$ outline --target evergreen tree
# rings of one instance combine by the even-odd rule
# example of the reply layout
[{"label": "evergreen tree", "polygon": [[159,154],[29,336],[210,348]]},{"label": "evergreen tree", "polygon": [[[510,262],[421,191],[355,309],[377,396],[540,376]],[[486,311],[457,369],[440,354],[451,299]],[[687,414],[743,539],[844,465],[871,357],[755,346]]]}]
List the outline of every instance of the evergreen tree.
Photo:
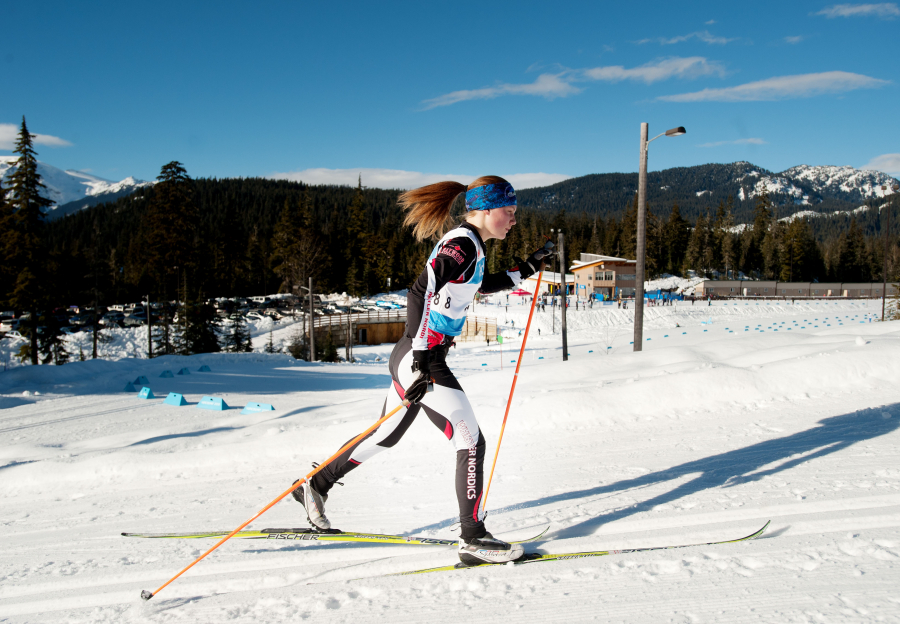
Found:
[{"label": "evergreen tree", "polygon": [[729,196],[726,202],[720,202],[717,214],[715,228],[716,249],[718,253],[717,260],[719,264],[718,268],[725,270],[725,279],[727,279],[729,268],[734,274],[735,266],[735,241],[733,233],[731,231],[734,225],[733,211],[733,197]]},{"label": "evergreen tree", "polygon": [[340,360],[338,356],[336,347],[334,343],[332,332],[329,330],[321,347],[318,347],[319,343],[317,340],[317,351],[321,348],[321,352],[317,353],[317,358],[319,361],[330,362],[334,363]]},{"label": "evergreen tree", "polygon": [[706,254],[707,220],[705,216],[701,215],[698,219],[692,231],[686,248],[683,265],[682,272],[685,276],[691,270],[705,274],[703,264]]},{"label": "evergreen tree", "polygon": [[784,230],[783,249],[779,279],[783,281],[811,281],[817,279],[825,279],[821,255],[812,234],[807,220],[798,218],[791,221]]},{"label": "evergreen tree", "polygon": [[273,338],[273,332],[274,331],[270,330],[268,340],[266,345],[264,349],[266,353],[272,354],[276,352],[274,345]]},{"label": "evergreen tree", "polygon": [[213,353],[221,351],[219,340],[219,320],[212,305],[195,301],[185,304],[185,322],[183,334],[181,338],[182,347],[180,352],[184,354]]},{"label": "evergreen tree", "polygon": [[636,239],[638,211],[638,195],[635,194],[633,200],[626,210],[622,218],[618,243],[619,243],[619,250],[616,254],[616,256],[633,259],[636,258],[636,249],[637,243]]},{"label": "evergreen tree", "polygon": [[691,227],[689,222],[681,216],[678,204],[674,203],[664,229],[665,233],[664,238],[667,242],[666,271],[672,274],[676,274],[681,272],[691,234]]},{"label": "evergreen tree", "polygon": [[252,339],[244,317],[239,314],[235,314],[231,320],[231,325],[230,329],[224,338],[224,351],[236,353],[245,352],[252,352]]},{"label": "evergreen tree", "polygon": [[842,282],[862,282],[871,279],[870,267],[867,261],[865,243],[862,232],[858,226],[855,217],[851,222],[849,231],[842,233],[838,241],[837,254],[835,265],[835,273],[838,280]]},{"label": "evergreen tree", "polygon": [[307,286],[310,277],[316,279],[320,276],[324,253],[315,231],[307,193],[304,192],[299,201],[286,200],[279,221],[275,227],[273,237],[273,251],[274,271],[282,280],[279,292],[294,293],[298,287]]},{"label": "evergreen tree", "polygon": [[761,250],[763,258],[763,275],[765,279],[773,280],[777,280],[779,276],[781,264],[783,243],[783,225],[777,221],[773,219],[768,228],[763,239]]},{"label": "evergreen tree", "polygon": [[174,292],[179,270],[191,275],[197,270],[196,237],[199,225],[199,210],[195,200],[193,182],[180,162],[172,161],[162,167],[157,183],[154,187],[145,218],[145,229],[147,244],[147,255],[146,262],[156,286],[155,290],[166,299],[167,293]]},{"label": "evergreen tree", "polygon": [[768,194],[764,192],[757,197],[753,226],[744,230],[742,234],[742,253],[740,265],[745,273],[759,276],[763,274],[764,263],[762,247],[765,236],[768,230],[772,214],[769,209],[770,204]]},{"label": "evergreen tree", "polygon": [[70,355],[65,346],[64,336],[61,331],[59,323],[53,315],[44,315],[39,318],[40,325],[37,333],[38,345],[41,364],[51,364],[61,365],[68,362]]},{"label": "evergreen tree", "polygon": [[349,262],[350,267],[348,271],[346,280],[347,292],[355,296],[367,294],[366,281],[368,270],[368,260],[364,255],[363,250],[370,231],[365,206],[365,198],[360,176],[357,188],[349,207],[348,215],[346,256]]},{"label": "evergreen tree", "polygon": [[38,364],[37,322],[41,307],[45,304],[47,281],[45,273],[44,218],[43,209],[53,204],[39,193],[45,188],[37,169],[37,160],[32,141],[34,137],[28,130],[24,116],[13,152],[20,155],[14,164],[15,171],[10,177],[10,191],[6,200],[13,213],[4,219],[9,226],[5,235],[5,259],[16,278],[7,301],[12,308],[31,311],[31,340],[29,353],[32,365]]},{"label": "evergreen tree", "polygon": [[12,254],[12,243],[13,219],[14,215],[12,207],[6,200],[7,191],[4,187],[2,176],[0,176],[0,255],[4,260],[0,265],[0,306],[8,308],[8,302],[12,294],[12,288],[16,275],[10,259]]}]

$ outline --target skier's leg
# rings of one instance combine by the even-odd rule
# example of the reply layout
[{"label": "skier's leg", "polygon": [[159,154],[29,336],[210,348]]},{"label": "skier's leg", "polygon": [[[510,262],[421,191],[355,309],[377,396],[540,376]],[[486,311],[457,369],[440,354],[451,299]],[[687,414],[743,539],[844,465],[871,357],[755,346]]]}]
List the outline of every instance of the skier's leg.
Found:
[{"label": "skier's leg", "polygon": [[[312,479],[314,488],[323,495],[327,494],[335,483],[363,462],[386,449],[395,445],[406,432],[419,412],[420,406],[417,404],[402,408],[398,412],[365,438],[347,450],[317,473]],[[411,361],[411,342],[404,337],[395,347],[391,355],[389,367],[392,375],[392,382],[380,416],[383,417],[387,410],[399,405],[405,399],[404,384],[398,380],[398,367],[408,354]]]},{"label": "skier's leg", "polygon": [[435,381],[434,390],[421,401],[422,408],[431,421],[441,430],[457,451],[456,487],[463,538],[480,537],[486,533],[482,519],[477,515],[483,491],[483,468],[485,452],[485,443],[470,403],[459,383],[446,364],[443,350],[436,350],[431,367],[432,375]]}]

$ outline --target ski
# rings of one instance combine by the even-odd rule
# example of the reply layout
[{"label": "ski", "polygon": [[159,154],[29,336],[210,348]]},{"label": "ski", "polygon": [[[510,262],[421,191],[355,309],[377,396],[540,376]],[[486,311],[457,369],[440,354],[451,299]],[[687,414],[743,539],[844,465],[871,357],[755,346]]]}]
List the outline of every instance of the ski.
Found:
[{"label": "ski", "polygon": [[[762,535],[770,525],[768,520],[761,529],[745,537],[735,539],[683,545],[636,548],[629,549],[552,554],[528,553],[512,564],[516,566],[540,562],[566,560],[614,555],[683,548],[729,544],[752,540]],[[449,571],[503,565],[508,565],[508,563],[486,563],[474,565],[466,565],[462,563],[452,565],[387,574],[381,576],[395,576],[421,574],[434,572]]]},{"label": "ski", "polygon": [[[457,545],[459,539],[445,539],[384,534],[377,534],[354,532],[346,532],[334,529],[325,531],[308,528],[272,528],[268,529],[239,531],[233,538],[275,540],[293,540],[331,542],[344,542],[452,546]],[[211,532],[181,533],[121,533],[126,537],[159,539],[185,539],[222,538],[229,535],[232,531],[213,531]],[[526,543],[538,540],[549,530],[549,525],[540,534],[517,543]]]}]

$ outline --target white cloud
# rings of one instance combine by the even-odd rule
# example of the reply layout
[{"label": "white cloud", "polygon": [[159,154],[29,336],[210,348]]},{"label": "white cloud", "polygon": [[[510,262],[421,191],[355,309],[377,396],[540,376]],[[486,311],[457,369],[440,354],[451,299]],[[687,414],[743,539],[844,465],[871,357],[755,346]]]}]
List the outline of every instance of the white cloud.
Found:
[{"label": "white cloud", "polygon": [[714,25],[716,22],[716,20],[712,19],[706,22],[705,21],[705,25]]},{"label": "white cloud", "polygon": [[719,63],[707,61],[705,57],[671,57],[652,62],[635,68],[627,69],[622,66],[605,66],[584,70],[580,73],[585,79],[609,81],[615,82],[625,80],[641,81],[649,84],[674,77],[687,79],[710,75],[724,76],[726,70]]},{"label": "white cloud", "polygon": [[802,98],[831,93],[841,93],[858,89],[875,88],[889,84],[889,81],[847,72],[834,71],[828,72],[776,77],[727,88],[715,89],[705,89],[698,92],[657,97],[660,101],[681,102],[717,101],[722,102],[769,101],[797,98]]},{"label": "white cloud", "polygon": [[873,4],[841,4],[830,6],[815,14],[825,16],[830,19],[841,17],[877,16],[886,19],[891,19],[900,16],[900,9],[896,3],[875,3]]},{"label": "white cloud", "polygon": [[[0,123],[0,149],[9,150],[13,149],[18,138],[20,126],[14,124]],[[37,134],[32,133],[34,138],[32,139],[34,144],[52,147],[67,147],[73,144],[56,136]]]},{"label": "white cloud", "polygon": [[883,172],[896,177],[900,176],[900,153],[891,153],[878,156],[874,158],[868,163],[861,168],[865,170],[875,170]]},{"label": "white cloud", "polygon": [[705,43],[710,44],[723,45],[737,40],[737,38],[727,38],[713,35],[709,31],[705,30],[691,33],[684,35],[667,38],[663,37],[657,38],[649,38],[637,41],[636,44],[644,44],[654,42],[664,45],[671,45],[681,43],[695,38]]},{"label": "white cloud", "polygon": [[423,102],[424,110],[451,105],[463,101],[483,99],[491,99],[505,95],[528,95],[539,96],[551,99],[558,97],[565,97],[581,92],[579,88],[573,86],[564,78],[564,74],[541,74],[533,83],[525,84],[502,84],[492,87],[486,87],[477,89],[456,91]]},{"label": "white cloud", "polygon": [[797,44],[803,41],[805,37],[803,36],[788,36],[783,38],[784,41],[789,44]]},{"label": "white cloud", "polygon": [[423,111],[471,100],[490,99],[506,95],[530,95],[543,97],[550,99],[577,94],[583,90],[572,83],[591,81],[615,82],[627,80],[638,81],[648,84],[675,77],[687,79],[710,75],[724,76],[726,69],[720,64],[702,57],[671,57],[657,60],[635,68],[625,68],[621,66],[605,66],[579,70],[566,70],[556,74],[542,74],[531,84],[501,84],[496,86],[470,90],[459,90],[423,102]]},{"label": "white cloud", "polygon": [[[427,173],[399,170],[372,168],[348,169],[333,169],[318,168],[292,172],[274,173],[266,177],[273,179],[285,179],[313,185],[343,185],[356,186],[360,177],[364,187],[388,189],[410,189],[441,181],[451,180],[466,184],[479,177],[474,175]],[[573,177],[565,174],[552,174],[539,172],[501,175],[517,189],[531,188],[553,184]]]},{"label": "white cloud", "polygon": [[697,147],[706,148],[718,147],[725,145],[763,145],[768,143],[760,138],[745,138],[747,139],[742,139],[727,141],[712,142],[698,145]]}]

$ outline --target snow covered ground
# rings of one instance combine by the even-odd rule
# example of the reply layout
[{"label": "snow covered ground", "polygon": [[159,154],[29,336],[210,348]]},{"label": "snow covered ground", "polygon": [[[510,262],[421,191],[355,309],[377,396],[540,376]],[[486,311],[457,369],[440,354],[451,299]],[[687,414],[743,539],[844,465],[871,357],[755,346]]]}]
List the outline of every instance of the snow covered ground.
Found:
[{"label": "snow covered ground", "polygon": [[[122,533],[233,529],[378,417],[389,381],[385,360],[392,346],[356,347],[357,364],[309,364],[262,353],[87,361],[60,366],[16,367],[0,374],[0,622],[453,622],[472,620],[659,622],[900,622],[900,322],[869,322],[881,302],[844,302],[700,304],[645,309],[644,352],[631,352],[631,310],[603,307],[569,312],[569,362],[561,362],[558,311],[536,313],[489,498],[488,530],[513,540],[551,528],[533,550],[559,552],[697,543],[745,536],[772,519],[767,535],[753,542],[404,577],[378,577],[382,574],[453,563],[457,553],[448,547],[328,544],[231,540],[146,603],[139,598],[142,589],[153,591],[213,544],[209,541],[128,539]],[[423,417],[397,446],[356,469],[330,496],[326,510],[335,526],[348,530],[453,537],[455,456],[446,439]],[[449,357],[476,410],[492,458],[528,307],[478,305],[472,313],[497,315],[507,340],[502,346],[465,343]],[[305,525],[302,508],[289,497],[252,525],[256,528]],[[182,392],[191,405],[178,408],[121,391],[139,375],[146,375],[156,396]],[[221,396],[233,408],[219,413],[196,408],[203,395]],[[275,411],[241,416],[240,409],[249,402],[273,403]],[[273,325],[273,341],[286,340],[296,326]],[[254,328],[254,346],[263,349],[270,328]],[[160,379],[160,372],[188,367],[191,375]],[[142,339],[121,336],[122,356]]]}]

